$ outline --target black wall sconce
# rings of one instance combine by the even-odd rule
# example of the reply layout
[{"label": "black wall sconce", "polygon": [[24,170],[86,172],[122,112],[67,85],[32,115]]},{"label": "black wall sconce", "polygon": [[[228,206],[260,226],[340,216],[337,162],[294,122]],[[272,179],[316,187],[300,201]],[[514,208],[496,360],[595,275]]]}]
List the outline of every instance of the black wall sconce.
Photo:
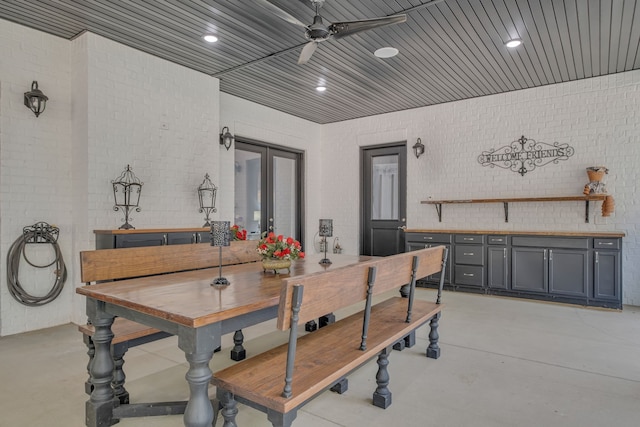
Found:
[{"label": "black wall sconce", "polygon": [[118,229],[136,229],[129,222],[129,213],[133,208],[137,212],[141,212],[141,208],[138,206],[141,192],[141,188],[143,184],[136,176],[131,169],[128,164],[126,168],[117,179],[112,181],[115,202],[114,211],[123,210],[125,214],[125,223]]},{"label": "black wall sconce", "polygon": [[220,134],[220,145],[223,145],[227,150],[227,152],[234,141],[234,136],[230,133],[229,128],[225,126],[222,130]]},{"label": "black wall sconce", "polygon": [[32,81],[31,91],[24,93],[24,105],[28,107],[37,117],[45,110],[48,98],[43,92],[38,89],[38,85],[37,81]]},{"label": "black wall sconce", "polygon": [[420,138],[418,138],[417,141],[412,148],[413,148],[416,158],[419,158],[425,151],[425,147],[422,143]]},{"label": "black wall sconce", "polygon": [[201,185],[197,188],[199,199],[199,206],[200,204],[199,213],[205,212],[205,223],[202,227],[210,227],[211,225],[209,216],[211,212],[216,212],[217,210],[215,206],[217,190],[217,188],[211,181],[207,172]]}]

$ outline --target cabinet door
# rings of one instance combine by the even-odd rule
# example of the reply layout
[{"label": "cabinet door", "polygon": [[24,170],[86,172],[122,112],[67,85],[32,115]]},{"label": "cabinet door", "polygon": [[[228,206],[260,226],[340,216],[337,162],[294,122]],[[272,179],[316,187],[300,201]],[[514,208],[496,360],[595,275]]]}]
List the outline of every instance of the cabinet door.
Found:
[{"label": "cabinet door", "polygon": [[549,249],[548,253],[549,263],[549,292],[553,294],[557,294],[577,296],[587,296],[588,284],[588,251],[583,251],[556,249]]},{"label": "cabinet door", "polygon": [[167,244],[171,245],[184,244],[189,244],[196,243],[197,236],[197,232],[173,232],[171,233],[167,233]]},{"label": "cabinet door", "polygon": [[512,248],[512,289],[526,291],[547,292],[548,286],[548,274],[547,249],[537,248]]},{"label": "cabinet door", "polygon": [[595,251],[594,256],[594,298],[598,299],[621,300],[620,289],[620,256],[619,252],[613,251]]},{"label": "cabinet door", "polygon": [[508,272],[507,247],[488,247],[487,257],[488,269],[488,288],[504,289],[508,289]]},{"label": "cabinet door", "polygon": [[141,247],[152,246],[159,246],[167,244],[167,238],[165,233],[140,233],[142,234],[116,235],[115,242],[115,248]]},{"label": "cabinet door", "polygon": [[[448,284],[451,283],[452,271],[452,265],[451,260],[452,256],[451,251],[451,245],[447,244],[443,244],[449,251],[448,254],[447,263],[445,271],[445,278],[444,283]],[[420,242],[406,242],[406,251],[408,252],[412,251],[431,247],[436,246],[441,246],[438,244],[431,244]],[[441,272],[428,276],[422,280],[430,282],[439,283]]]},{"label": "cabinet door", "polygon": [[211,241],[211,234],[208,232],[198,232],[196,236],[197,236],[197,243],[210,243]]}]

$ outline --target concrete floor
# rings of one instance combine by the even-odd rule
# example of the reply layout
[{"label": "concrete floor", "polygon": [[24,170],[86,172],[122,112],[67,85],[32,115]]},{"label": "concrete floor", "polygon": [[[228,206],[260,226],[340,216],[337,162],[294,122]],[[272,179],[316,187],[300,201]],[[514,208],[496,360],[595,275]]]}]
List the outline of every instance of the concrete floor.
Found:
[{"label": "concrete floor", "polygon": [[[459,427],[478,426],[547,426],[578,427],[599,426],[640,426],[640,307],[626,307],[622,312],[445,291],[445,306],[440,328],[441,359],[435,360],[424,358],[429,328],[425,326],[418,331],[418,344],[413,348],[391,354],[389,368],[394,403],[385,411],[370,405],[371,394],[375,388],[375,360],[349,376],[349,390],[343,395],[326,392],[305,406],[294,423],[297,427],[421,426]],[[84,425],[86,350],[74,324],[0,338],[0,427],[71,427]],[[126,358],[127,386],[133,402],[183,400],[189,396],[184,376],[188,366],[173,337],[130,349]],[[268,322],[245,331],[247,351],[250,355],[286,340],[286,334],[275,332],[275,323]],[[181,415],[149,418],[125,419],[117,425],[124,427],[159,426],[183,426]],[[264,414],[240,405],[238,419],[239,427],[271,426]],[[210,365],[213,371],[232,363],[227,356],[232,343],[230,336],[225,336],[222,353],[217,353]],[[418,289],[419,297],[433,299],[434,290]]]}]

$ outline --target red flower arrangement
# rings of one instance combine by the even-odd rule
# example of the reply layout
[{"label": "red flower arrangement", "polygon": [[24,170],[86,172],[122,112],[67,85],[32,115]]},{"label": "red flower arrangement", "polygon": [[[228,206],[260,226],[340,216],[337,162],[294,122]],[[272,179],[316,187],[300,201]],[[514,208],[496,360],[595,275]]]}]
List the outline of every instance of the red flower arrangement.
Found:
[{"label": "red flower arrangement", "polygon": [[230,229],[230,230],[232,234],[233,240],[247,240],[247,231],[239,226],[234,224]]},{"label": "red flower arrangement", "polygon": [[263,238],[258,242],[257,251],[261,254],[263,258],[286,259],[292,259],[304,258],[305,255],[299,242],[291,237],[284,238],[283,234],[277,236],[272,232],[267,234],[263,234]]}]

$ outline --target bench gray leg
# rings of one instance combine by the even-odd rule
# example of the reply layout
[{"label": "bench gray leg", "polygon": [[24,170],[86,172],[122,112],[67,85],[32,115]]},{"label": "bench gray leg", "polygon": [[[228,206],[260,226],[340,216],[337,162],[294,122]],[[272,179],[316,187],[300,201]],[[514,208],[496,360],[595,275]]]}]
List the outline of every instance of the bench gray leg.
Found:
[{"label": "bench gray leg", "polygon": [[119,343],[112,346],[112,352],[114,363],[114,376],[112,384],[115,396],[116,396],[121,404],[129,404],[129,393],[124,387],[126,376],[123,369],[124,361],[124,354],[129,350],[128,341]]},{"label": "bench gray leg", "polygon": [[379,367],[376,377],[376,381],[378,386],[373,394],[373,405],[385,409],[392,404],[392,394],[388,388],[389,380],[389,376],[387,368],[388,363],[388,355],[391,349],[385,349],[379,353],[377,362]]},{"label": "bench gray leg", "polygon": [[230,358],[235,361],[240,361],[246,359],[246,351],[243,345],[244,338],[242,330],[236,330],[233,337],[234,345],[233,349],[231,351]]},{"label": "bench gray leg", "polygon": [[336,320],[335,315],[336,314],[330,313],[320,317],[318,323],[319,328],[322,328],[330,324],[335,323]]},{"label": "bench gray leg", "polygon": [[329,389],[333,392],[337,392],[335,393],[341,394],[345,393],[348,389],[348,380],[347,378],[343,378],[335,384]]},{"label": "bench gray leg", "polygon": [[[289,412],[284,414],[273,411],[268,409],[267,412],[267,419],[271,422],[273,427],[290,427],[295,419],[297,415],[297,410],[295,409]],[[226,425],[222,427],[227,427]]]},{"label": "bench gray leg", "polygon": [[430,343],[426,351],[426,356],[429,358],[438,359],[440,356],[440,348],[438,344],[439,336],[438,329],[439,323],[439,319],[442,313],[438,312],[430,321],[430,328],[429,339]]},{"label": "bench gray leg", "polygon": [[87,371],[88,377],[85,383],[85,393],[90,396],[93,389],[91,382],[91,367],[94,359],[95,353],[95,347],[93,341],[89,335],[83,334],[83,340],[87,348],[87,355],[89,356],[89,360],[87,364]]},{"label": "bench gray leg", "polygon": [[224,421],[223,423],[223,427],[237,427],[235,420],[235,418],[238,412],[237,403],[234,398],[233,394],[227,391],[220,390],[217,394],[220,401],[221,408],[220,413],[223,417]]}]

